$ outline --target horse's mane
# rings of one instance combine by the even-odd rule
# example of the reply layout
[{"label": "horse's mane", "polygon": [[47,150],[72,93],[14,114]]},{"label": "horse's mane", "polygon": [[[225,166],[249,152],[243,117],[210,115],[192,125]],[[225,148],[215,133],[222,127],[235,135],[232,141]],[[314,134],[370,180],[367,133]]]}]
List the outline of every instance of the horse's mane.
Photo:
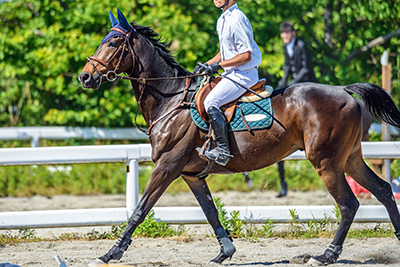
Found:
[{"label": "horse's mane", "polygon": [[186,75],[191,74],[190,72],[186,70],[176,62],[175,58],[171,54],[170,47],[172,42],[168,42],[162,41],[162,37],[159,34],[149,27],[135,24],[132,21],[131,25],[135,28],[138,33],[144,37],[155,47],[159,54],[166,62],[168,64],[173,68],[177,70],[179,75]]}]

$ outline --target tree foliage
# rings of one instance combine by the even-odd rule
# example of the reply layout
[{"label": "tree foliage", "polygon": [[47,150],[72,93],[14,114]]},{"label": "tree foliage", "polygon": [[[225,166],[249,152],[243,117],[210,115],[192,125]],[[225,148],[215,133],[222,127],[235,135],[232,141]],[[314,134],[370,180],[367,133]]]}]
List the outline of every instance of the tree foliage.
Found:
[{"label": "tree foliage", "polygon": [[[212,1],[176,0],[122,0],[118,1],[70,0],[16,0],[12,1],[0,1],[0,126],[41,126],[45,125],[92,126],[112,127],[131,126],[137,109],[137,104],[129,83],[125,81],[103,84],[99,90],[84,90],[77,78],[86,61],[86,57],[92,55],[110,28],[108,10],[115,12],[118,7],[124,12],[127,18],[141,25],[150,26],[171,43],[171,48],[178,62],[187,69],[192,70],[197,61],[206,61],[218,52],[218,39],[215,26],[221,11],[215,8]],[[381,67],[379,59],[384,50],[388,50],[393,68],[393,97],[399,103],[399,70],[400,36],[395,34],[377,45],[372,41],[397,31],[400,27],[400,3],[396,0],[303,0],[238,0],[238,4],[251,21],[256,41],[264,55],[259,74],[269,79],[270,84],[275,85],[283,74],[282,68],[284,60],[282,42],[279,36],[279,26],[285,19],[294,22],[298,37],[308,42],[312,53],[316,74],[320,83],[343,85],[356,82],[369,82],[381,84]],[[144,119],[139,116],[139,123],[144,125]]]}]

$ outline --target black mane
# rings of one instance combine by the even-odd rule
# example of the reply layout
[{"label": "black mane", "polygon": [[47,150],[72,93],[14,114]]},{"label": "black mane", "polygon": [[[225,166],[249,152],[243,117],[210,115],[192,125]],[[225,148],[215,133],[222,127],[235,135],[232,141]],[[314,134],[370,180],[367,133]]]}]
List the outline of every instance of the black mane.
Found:
[{"label": "black mane", "polygon": [[175,58],[171,54],[169,47],[170,49],[171,42],[167,42],[161,41],[162,37],[159,34],[149,27],[145,26],[137,25],[132,22],[131,25],[136,29],[138,33],[147,39],[156,49],[159,53],[159,54],[170,66],[178,71],[178,75],[181,76],[191,74],[190,72],[186,70],[176,62]]}]

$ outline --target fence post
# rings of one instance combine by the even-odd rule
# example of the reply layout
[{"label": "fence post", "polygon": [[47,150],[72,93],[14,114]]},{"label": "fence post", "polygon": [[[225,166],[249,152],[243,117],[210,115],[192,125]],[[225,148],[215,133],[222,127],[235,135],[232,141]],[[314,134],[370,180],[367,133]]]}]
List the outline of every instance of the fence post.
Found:
[{"label": "fence post", "polygon": [[31,142],[31,147],[40,147],[40,138],[37,136],[36,135],[32,136],[32,138],[30,144]]},{"label": "fence post", "polygon": [[[389,97],[391,94],[391,63],[387,62],[389,61],[388,56],[389,58],[388,52],[385,50],[381,57],[382,71],[382,88],[388,91]],[[384,179],[389,183],[391,183],[391,180],[390,159],[385,159],[384,162],[383,174],[382,174]],[[382,140],[385,141],[390,141],[391,136],[390,135],[390,129],[388,124],[384,123],[382,123]]]},{"label": "fence post", "polygon": [[139,168],[138,161],[136,160],[131,160],[127,163],[126,184],[126,201],[127,217],[129,218],[138,204],[139,194]]}]

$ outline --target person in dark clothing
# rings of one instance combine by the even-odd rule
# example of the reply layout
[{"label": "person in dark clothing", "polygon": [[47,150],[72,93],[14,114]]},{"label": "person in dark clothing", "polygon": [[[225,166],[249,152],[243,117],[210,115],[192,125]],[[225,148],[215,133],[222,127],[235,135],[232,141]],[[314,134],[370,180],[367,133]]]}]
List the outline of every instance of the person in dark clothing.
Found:
[{"label": "person in dark clothing", "polygon": [[[284,43],[285,62],[283,67],[284,75],[278,84],[278,88],[302,82],[317,82],[311,63],[311,55],[309,50],[304,42],[296,38],[296,32],[294,29],[293,24],[289,21],[285,21],[280,26],[281,37]],[[284,161],[278,161],[278,168],[280,179],[281,189],[277,197],[282,197],[287,195],[287,184],[285,180],[284,167]]]},{"label": "person in dark clothing", "polygon": [[281,24],[280,29],[281,33],[281,37],[284,43],[285,62],[283,67],[284,75],[278,84],[278,88],[297,83],[304,82],[317,82],[313,69],[311,61],[311,55],[309,50],[306,45],[303,41],[296,38],[296,30],[295,32],[292,22],[286,21]]}]

